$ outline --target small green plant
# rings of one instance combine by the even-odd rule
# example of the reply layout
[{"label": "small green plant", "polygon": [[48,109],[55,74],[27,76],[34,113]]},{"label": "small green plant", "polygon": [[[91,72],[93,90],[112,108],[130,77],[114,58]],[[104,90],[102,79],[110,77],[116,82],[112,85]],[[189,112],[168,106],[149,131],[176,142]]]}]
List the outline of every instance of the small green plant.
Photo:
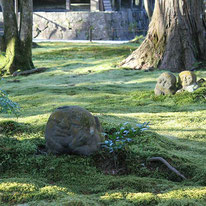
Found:
[{"label": "small green plant", "polygon": [[136,127],[133,127],[127,122],[123,124],[120,124],[115,130],[115,132],[108,133],[104,133],[106,141],[102,144],[102,147],[109,151],[110,153],[114,153],[119,151],[122,150],[126,150],[129,144],[132,144],[130,143],[134,142],[134,137],[141,135],[143,131],[148,130],[149,126],[149,122],[145,122],[142,124],[136,124]]},{"label": "small green plant", "polygon": [[8,96],[5,91],[4,91],[0,89],[0,113],[12,113],[16,115],[16,117],[18,117],[20,109],[19,105],[8,98]]},{"label": "small green plant", "polygon": [[124,162],[126,156],[125,155],[129,150],[129,145],[131,145],[135,143],[135,137],[139,136],[144,132],[142,131],[148,130],[149,126],[149,122],[146,122],[142,124],[138,124],[137,123],[135,127],[133,127],[127,122],[123,123],[125,124],[120,124],[117,128],[113,128],[109,130],[109,132],[104,133],[105,137],[106,140],[102,143],[102,148],[103,148],[107,151],[109,151],[109,155],[112,160],[115,170],[119,167],[122,162]]}]

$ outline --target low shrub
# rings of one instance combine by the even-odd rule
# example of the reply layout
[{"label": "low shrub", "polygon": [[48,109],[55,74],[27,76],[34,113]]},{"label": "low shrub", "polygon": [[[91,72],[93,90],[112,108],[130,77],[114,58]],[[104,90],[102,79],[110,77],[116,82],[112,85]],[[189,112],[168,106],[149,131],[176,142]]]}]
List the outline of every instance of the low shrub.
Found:
[{"label": "low shrub", "polygon": [[20,108],[18,104],[9,99],[7,93],[5,91],[1,90],[0,91],[0,113],[11,113],[15,114],[16,117],[18,117],[20,110]]}]

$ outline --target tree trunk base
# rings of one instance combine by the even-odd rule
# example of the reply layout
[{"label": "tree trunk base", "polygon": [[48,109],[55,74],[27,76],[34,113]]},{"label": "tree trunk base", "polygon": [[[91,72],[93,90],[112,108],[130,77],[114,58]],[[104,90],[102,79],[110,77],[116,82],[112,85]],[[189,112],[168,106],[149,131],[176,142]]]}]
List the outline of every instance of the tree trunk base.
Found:
[{"label": "tree trunk base", "polygon": [[135,51],[119,65],[123,67],[137,69],[147,69],[152,67],[167,70],[174,72],[179,72],[185,70],[191,70],[196,62],[202,60],[206,60],[206,24],[204,16],[204,12],[203,1],[199,0],[198,1],[192,0],[161,0],[163,1],[156,0],[154,12],[152,18],[146,38],[137,50]]}]

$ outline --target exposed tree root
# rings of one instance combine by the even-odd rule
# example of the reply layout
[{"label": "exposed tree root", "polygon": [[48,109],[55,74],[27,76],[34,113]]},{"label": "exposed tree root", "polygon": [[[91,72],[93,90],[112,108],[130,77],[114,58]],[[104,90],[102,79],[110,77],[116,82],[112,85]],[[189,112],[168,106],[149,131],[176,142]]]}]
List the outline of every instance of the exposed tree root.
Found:
[{"label": "exposed tree root", "polygon": [[177,170],[168,163],[164,158],[160,157],[153,157],[147,160],[151,162],[156,161],[160,161],[161,162],[168,167],[168,169],[175,173],[175,174],[179,176],[183,179],[185,179],[187,178],[183,175]]},{"label": "exposed tree root", "polygon": [[19,72],[15,72],[14,71],[13,76],[26,76],[34,73],[38,73],[46,71],[48,68],[43,68],[45,67],[41,68],[37,68],[25,71]]}]

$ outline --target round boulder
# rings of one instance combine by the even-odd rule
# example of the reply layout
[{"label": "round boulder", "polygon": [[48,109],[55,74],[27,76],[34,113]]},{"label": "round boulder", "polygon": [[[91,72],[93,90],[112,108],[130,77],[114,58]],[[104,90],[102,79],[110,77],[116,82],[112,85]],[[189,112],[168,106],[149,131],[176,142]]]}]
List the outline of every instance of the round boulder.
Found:
[{"label": "round boulder", "polygon": [[155,92],[155,95],[164,95],[175,94],[177,89],[176,86],[176,78],[172,73],[168,72],[163,72],[165,73],[162,73],[159,77],[157,81],[157,84],[156,84],[154,92]]},{"label": "round boulder", "polygon": [[54,154],[66,154],[64,153],[70,154],[89,155],[98,150],[100,146],[100,143],[104,140],[101,134],[101,126],[99,121],[97,117],[95,117],[85,109],[78,106],[67,106],[61,107],[56,109],[50,116],[46,126],[45,136],[46,140],[46,146],[48,151]]}]

